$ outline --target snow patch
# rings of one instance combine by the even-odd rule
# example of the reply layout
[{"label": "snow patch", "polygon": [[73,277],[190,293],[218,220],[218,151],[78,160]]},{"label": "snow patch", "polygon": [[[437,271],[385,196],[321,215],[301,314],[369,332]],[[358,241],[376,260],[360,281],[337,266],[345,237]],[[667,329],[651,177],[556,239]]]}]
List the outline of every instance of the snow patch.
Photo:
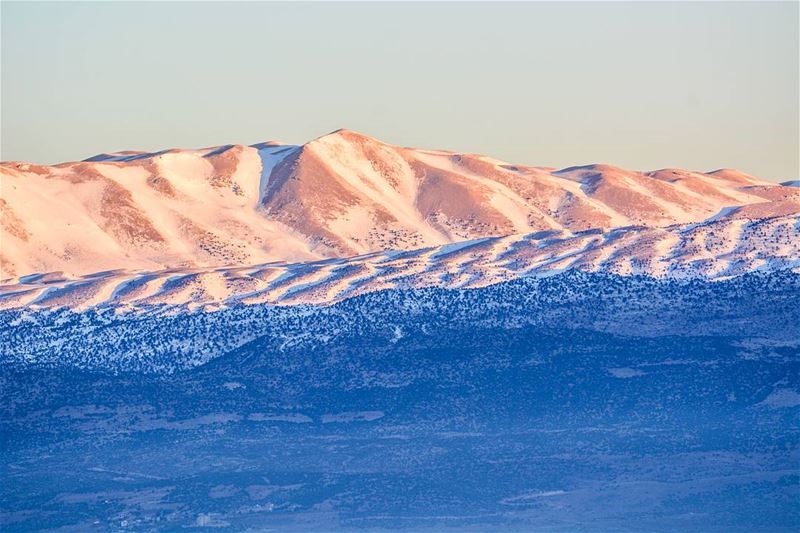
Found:
[{"label": "snow patch", "polygon": [[617,378],[624,379],[642,376],[646,373],[632,368],[623,367],[621,368],[612,368],[608,369],[609,374]]},{"label": "snow patch", "polygon": [[764,405],[772,409],[787,408],[792,408],[800,405],[800,393],[790,389],[777,389],[771,393],[768,397],[761,402],[760,405]]},{"label": "snow patch", "polygon": [[323,423],[339,423],[358,422],[373,421],[384,417],[384,411],[360,411],[358,412],[346,412],[335,414],[328,414],[322,415],[321,419]]}]

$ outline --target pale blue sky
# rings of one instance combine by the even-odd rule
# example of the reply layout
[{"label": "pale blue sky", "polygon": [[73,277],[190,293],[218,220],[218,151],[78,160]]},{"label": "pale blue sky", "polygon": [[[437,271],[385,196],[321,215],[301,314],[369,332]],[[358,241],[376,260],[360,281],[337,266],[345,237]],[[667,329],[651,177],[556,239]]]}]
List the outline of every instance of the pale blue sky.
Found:
[{"label": "pale blue sky", "polygon": [[269,139],[300,143],[344,126],[395,144],[483,153],[517,163],[556,166],[602,162],[643,170],[675,165],[700,171],[731,166],[775,181],[798,179],[798,3],[694,2],[656,3],[273,3],[191,2],[19,3],[2,1],[2,159],[50,163],[81,159],[102,151],[253,143]]}]

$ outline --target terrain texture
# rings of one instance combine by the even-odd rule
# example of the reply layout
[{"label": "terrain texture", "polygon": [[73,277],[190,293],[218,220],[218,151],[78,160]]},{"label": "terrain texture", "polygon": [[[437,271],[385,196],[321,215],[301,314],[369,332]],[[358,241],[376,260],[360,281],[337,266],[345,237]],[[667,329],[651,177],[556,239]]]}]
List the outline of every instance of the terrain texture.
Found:
[{"label": "terrain texture", "polygon": [[84,161],[50,166],[11,161],[0,164],[0,368],[2,459],[0,518],[1,531],[407,531],[688,532],[795,532],[800,523],[800,187],[770,183],[737,171],[630,170],[599,164],[558,169],[515,165],[479,155],[396,147],[352,131],[340,130],[298,146],[272,142],[191,150],[106,153]]}]

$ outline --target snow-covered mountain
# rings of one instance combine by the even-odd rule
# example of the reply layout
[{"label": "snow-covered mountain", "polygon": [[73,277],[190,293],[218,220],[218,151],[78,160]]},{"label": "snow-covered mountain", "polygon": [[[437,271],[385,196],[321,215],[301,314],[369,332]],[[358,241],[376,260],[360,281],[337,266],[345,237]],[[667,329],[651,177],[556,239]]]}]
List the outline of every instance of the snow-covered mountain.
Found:
[{"label": "snow-covered mountain", "polygon": [[177,268],[155,271],[108,271],[82,276],[67,276],[63,274],[33,275],[10,280],[0,287],[0,309],[64,307],[83,309],[99,306],[140,310],[160,306],[207,310],[235,304],[326,304],[377,290],[431,287],[476,288],[522,277],[550,275],[568,269],[624,275],[639,274],[655,277],[720,279],[758,270],[800,269],[800,215],[780,216],[752,220],[736,217],[733,210],[728,215],[712,221],[659,228],[631,227],[606,231],[592,230],[575,233],[555,230],[498,237],[490,237],[407,251],[385,251],[349,258],[214,268]]},{"label": "snow-covered mountain", "polygon": [[800,332],[800,187],[764,182],[738,172],[628,171],[603,165],[554,169],[511,165],[482,156],[394,147],[353,132],[338,131],[298,147],[273,143],[151,153],[122,152],[50,167],[21,163],[2,163],[0,314],[0,432],[4,437],[0,500],[0,530],[175,531],[189,527],[289,531],[653,531],[795,531],[800,519],[797,481]]},{"label": "snow-covered mountain", "polygon": [[[275,261],[293,263],[355,256],[390,250],[415,250],[469,240],[548,231],[570,243],[593,240],[579,233],[632,226],[655,228],[700,222],[709,219],[753,219],[800,214],[800,188],[766,182],[730,169],[704,173],[670,169],[647,172],[630,171],[602,164],[557,169],[514,165],[479,155],[396,147],[352,131],[339,130],[299,146],[269,142],[251,146],[229,145],[199,150],[166,150],[153,153],[123,152],[99,155],[80,162],[46,166],[16,162],[2,162],[0,280],[52,271],[77,276],[108,270],[147,270],[211,268],[261,264]],[[736,237],[725,246],[737,247]],[[672,248],[664,242],[664,253]]]}]

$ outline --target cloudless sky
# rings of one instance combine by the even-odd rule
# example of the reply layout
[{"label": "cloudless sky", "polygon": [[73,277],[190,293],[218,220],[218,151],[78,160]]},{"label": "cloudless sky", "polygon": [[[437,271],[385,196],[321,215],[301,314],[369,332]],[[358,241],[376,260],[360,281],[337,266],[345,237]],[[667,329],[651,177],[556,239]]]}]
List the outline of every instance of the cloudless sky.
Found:
[{"label": "cloudless sky", "polygon": [[1,159],[51,163],[80,159],[109,150],[193,147],[274,140],[301,143],[343,126],[394,144],[482,153],[516,163],[555,166],[602,162],[643,170],[672,166],[701,170],[732,167],[776,181],[798,178],[798,25],[800,2],[387,3],[121,2],[75,3],[0,2],[2,20]]}]

